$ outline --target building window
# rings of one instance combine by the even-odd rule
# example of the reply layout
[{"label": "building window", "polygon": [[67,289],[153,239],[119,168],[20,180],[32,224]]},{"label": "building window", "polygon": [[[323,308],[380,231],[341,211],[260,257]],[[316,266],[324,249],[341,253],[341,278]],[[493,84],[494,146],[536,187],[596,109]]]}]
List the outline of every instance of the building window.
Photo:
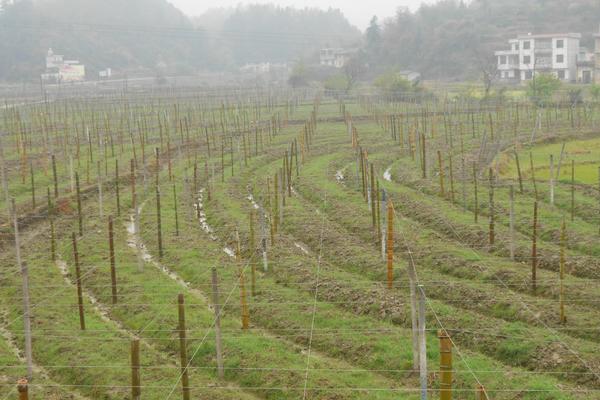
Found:
[{"label": "building window", "polygon": [[557,49],[561,49],[564,48],[564,40],[561,39],[556,41],[556,47]]},{"label": "building window", "polygon": [[527,80],[531,80],[533,76],[533,75],[532,71],[525,71],[525,79]]},{"label": "building window", "polygon": [[530,64],[531,62],[531,56],[524,56],[523,59],[523,64]]},{"label": "building window", "polygon": [[556,55],[556,62],[559,63],[563,63],[564,61],[564,56],[565,55],[560,54]]},{"label": "building window", "polygon": [[529,50],[531,47],[531,42],[529,41],[524,41],[523,44],[523,49],[525,50]]},{"label": "building window", "polygon": [[559,70],[558,73],[558,78],[562,80],[566,79],[565,78],[565,71],[563,70]]},{"label": "building window", "polygon": [[507,64],[507,57],[505,56],[501,56],[500,59],[500,64],[503,65]]}]

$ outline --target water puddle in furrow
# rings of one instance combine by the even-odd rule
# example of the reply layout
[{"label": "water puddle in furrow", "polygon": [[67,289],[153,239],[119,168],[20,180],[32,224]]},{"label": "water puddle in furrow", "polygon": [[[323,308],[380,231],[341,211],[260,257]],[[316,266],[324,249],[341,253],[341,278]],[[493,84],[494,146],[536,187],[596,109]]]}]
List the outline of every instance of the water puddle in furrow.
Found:
[{"label": "water puddle in furrow", "polygon": [[[208,234],[211,240],[216,241],[218,240],[217,236],[214,233],[214,229],[209,225],[207,221],[207,217],[206,213],[204,209],[204,195],[205,189],[201,188],[198,193],[197,204],[193,205],[195,210],[198,217],[198,221],[200,222],[201,228],[206,234]],[[223,250],[226,254],[232,258],[235,258],[235,251],[228,247],[224,247]]]},{"label": "water puddle in furrow", "polygon": [[[127,242],[128,246],[136,250],[141,256],[144,262],[150,263],[174,281],[207,303],[208,307],[211,308],[207,299],[202,292],[191,287],[189,283],[182,279],[179,275],[157,261],[152,256],[136,231],[135,216],[134,214],[130,214],[129,220],[126,225],[128,236]],[[144,202],[137,210],[140,215],[145,204]]]},{"label": "water puddle in furrow", "polygon": [[383,177],[385,181],[391,182],[392,179],[391,172],[392,167],[388,167],[388,169],[384,172]]},{"label": "water puddle in furrow", "polygon": [[[120,332],[127,335],[131,337],[136,337],[133,333],[129,332],[120,322],[112,318],[111,318],[109,309],[102,304],[92,293],[87,290],[83,290],[83,294],[87,297],[91,304],[94,310],[100,317],[104,322],[114,325]],[[69,278],[69,272],[67,263],[59,256],[56,261],[56,265],[59,269],[62,275],[65,282],[69,285],[73,286],[77,285]]]}]

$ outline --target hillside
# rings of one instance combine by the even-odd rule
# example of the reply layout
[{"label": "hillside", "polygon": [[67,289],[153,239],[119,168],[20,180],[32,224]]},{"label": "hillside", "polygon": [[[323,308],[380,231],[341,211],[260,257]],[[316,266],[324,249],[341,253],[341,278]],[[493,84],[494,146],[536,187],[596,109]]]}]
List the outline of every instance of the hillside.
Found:
[{"label": "hillside", "polygon": [[475,0],[469,3],[455,0],[444,0],[432,5],[424,5],[414,13],[400,9],[395,17],[387,21],[382,28],[381,41],[375,56],[379,65],[395,65],[405,68],[420,70],[427,79],[446,78],[462,79],[478,77],[477,65],[481,59],[492,56],[493,50],[506,46],[506,41],[516,34],[529,32],[544,33],[565,31],[572,32],[581,32],[584,36],[583,45],[592,46],[592,32],[597,32],[600,19],[600,3],[592,0],[574,0],[566,2],[559,0],[534,0],[530,1],[508,0],[495,1],[487,0]]},{"label": "hillside", "polygon": [[0,12],[0,54],[7,55],[0,58],[0,80],[22,80],[35,81],[44,68],[43,59],[49,47],[71,59],[78,59],[85,64],[90,77],[96,76],[96,72],[107,67],[120,71],[155,73],[158,64],[164,65],[169,74],[186,74],[201,70],[217,70],[230,69],[251,62],[284,62],[316,54],[320,46],[356,43],[360,40],[360,32],[350,24],[338,10],[296,9],[257,5],[224,10],[220,21],[200,18],[195,23],[165,0],[132,0],[124,2],[115,0],[18,0]]}]

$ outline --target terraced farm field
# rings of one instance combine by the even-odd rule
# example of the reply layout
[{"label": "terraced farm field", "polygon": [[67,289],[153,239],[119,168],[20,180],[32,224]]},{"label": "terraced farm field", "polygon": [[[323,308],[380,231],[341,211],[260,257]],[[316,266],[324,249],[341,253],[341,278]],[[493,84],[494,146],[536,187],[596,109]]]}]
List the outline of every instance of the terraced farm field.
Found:
[{"label": "terraced farm field", "polygon": [[600,276],[600,198],[598,190],[598,112],[593,104],[539,110],[527,103],[482,104],[421,98],[392,99],[365,93],[332,97],[314,90],[263,91],[256,89],[189,90],[129,93],[50,99],[41,103],[9,105],[1,111],[2,165],[0,307],[0,398],[8,399],[27,389],[32,399],[415,399],[424,397],[448,399],[600,399],[599,294],[596,284]]}]

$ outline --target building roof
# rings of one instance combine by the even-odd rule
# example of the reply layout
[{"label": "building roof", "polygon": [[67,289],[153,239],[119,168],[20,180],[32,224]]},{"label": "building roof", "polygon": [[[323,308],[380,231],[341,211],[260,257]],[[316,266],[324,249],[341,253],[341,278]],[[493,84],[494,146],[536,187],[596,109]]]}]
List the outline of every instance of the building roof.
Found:
[{"label": "building roof", "polygon": [[526,39],[540,39],[563,38],[568,38],[581,39],[582,35],[579,33],[553,33],[549,34],[522,34],[517,36],[517,38],[521,40]]}]

